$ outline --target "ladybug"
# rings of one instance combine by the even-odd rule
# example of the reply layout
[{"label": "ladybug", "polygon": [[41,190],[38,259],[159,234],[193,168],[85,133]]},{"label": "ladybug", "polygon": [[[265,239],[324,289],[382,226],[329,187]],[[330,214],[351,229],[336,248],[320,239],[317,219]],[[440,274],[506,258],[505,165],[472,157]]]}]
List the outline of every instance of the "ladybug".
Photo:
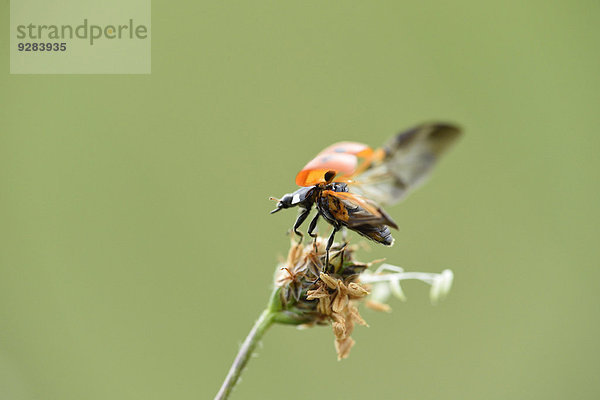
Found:
[{"label": "ladybug", "polygon": [[277,206],[270,214],[292,207],[299,207],[300,211],[293,227],[293,232],[302,240],[304,236],[298,229],[308,217],[314,204],[317,212],[310,223],[307,232],[309,236],[316,238],[315,230],[320,217],[326,220],[333,228],[328,240],[326,250],[326,267],[329,260],[329,251],[334,241],[335,234],[341,229],[345,227],[373,241],[388,246],[394,243],[390,228],[398,229],[397,225],[379,204],[393,205],[403,199],[409,191],[417,187],[423,182],[442,153],[460,136],[461,130],[457,126],[445,123],[426,123],[397,134],[380,148],[375,150],[365,144],[354,142],[340,142],[327,147],[308,163],[296,176],[296,184],[302,188],[279,198],[270,198],[277,201]]}]

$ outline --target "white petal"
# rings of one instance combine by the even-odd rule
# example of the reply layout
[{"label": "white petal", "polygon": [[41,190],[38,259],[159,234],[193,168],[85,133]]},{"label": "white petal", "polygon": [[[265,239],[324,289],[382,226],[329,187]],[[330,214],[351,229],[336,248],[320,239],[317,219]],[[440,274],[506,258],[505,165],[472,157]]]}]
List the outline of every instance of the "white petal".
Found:
[{"label": "white petal", "polygon": [[390,298],[391,292],[389,286],[387,282],[381,282],[373,284],[370,292],[369,298],[380,303],[385,303]]},{"label": "white petal", "polygon": [[430,293],[429,294],[431,303],[433,304],[437,304],[438,300],[440,299],[440,295],[442,290],[443,280],[441,279],[441,275],[438,275],[433,281],[431,285]]},{"label": "white petal", "polygon": [[406,301],[407,299],[401,287],[399,279],[394,279],[390,281],[389,286],[390,289],[392,294],[396,297],[402,301]]},{"label": "white petal", "polygon": [[442,279],[442,297],[446,297],[450,290],[452,286],[453,280],[453,273],[451,270],[447,269],[443,271],[442,271],[441,275]]}]

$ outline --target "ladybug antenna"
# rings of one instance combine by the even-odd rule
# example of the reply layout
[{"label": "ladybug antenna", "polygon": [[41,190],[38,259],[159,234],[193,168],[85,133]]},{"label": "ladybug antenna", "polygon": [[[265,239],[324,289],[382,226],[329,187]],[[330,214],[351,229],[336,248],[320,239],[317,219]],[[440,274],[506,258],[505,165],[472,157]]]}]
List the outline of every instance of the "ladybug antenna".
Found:
[{"label": "ladybug antenna", "polygon": [[282,208],[280,204],[281,204],[281,200],[274,197],[269,197],[269,200],[276,201],[278,202],[277,208],[271,211],[270,214],[276,213],[277,212],[281,210]]}]

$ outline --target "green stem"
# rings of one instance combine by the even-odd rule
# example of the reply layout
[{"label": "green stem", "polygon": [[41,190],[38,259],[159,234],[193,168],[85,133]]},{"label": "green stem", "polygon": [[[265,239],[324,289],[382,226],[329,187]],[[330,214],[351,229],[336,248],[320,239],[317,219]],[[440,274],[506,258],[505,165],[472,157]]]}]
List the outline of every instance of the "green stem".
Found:
[{"label": "green stem", "polygon": [[223,400],[227,399],[238,380],[244,368],[261,338],[274,321],[276,312],[273,308],[272,301],[269,306],[262,313],[243,343],[218,393],[214,400]]}]

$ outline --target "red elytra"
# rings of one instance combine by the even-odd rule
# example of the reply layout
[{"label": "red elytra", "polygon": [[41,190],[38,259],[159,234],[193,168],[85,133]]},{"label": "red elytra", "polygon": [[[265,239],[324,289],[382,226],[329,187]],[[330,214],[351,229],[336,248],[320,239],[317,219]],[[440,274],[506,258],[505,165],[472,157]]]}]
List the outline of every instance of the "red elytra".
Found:
[{"label": "red elytra", "polygon": [[296,175],[296,185],[301,186],[308,187],[324,181],[324,174],[329,171],[335,171],[340,179],[346,178],[354,174],[357,170],[358,162],[359,158],[367,160],[371,158],[373,154],[373,150],[368,146],[364,144],[356,142],[338,142],[328,147],[319,153],[315,158],[308,162],[302,170]]},{"label": "red elytra", "polygon": [[354,142],[338,142],[326,148],[319,153],[319,155],[324,154],[333,153],[352,154],[358,157],[367,157],[374,151],[367,145],[362,143]]}]

